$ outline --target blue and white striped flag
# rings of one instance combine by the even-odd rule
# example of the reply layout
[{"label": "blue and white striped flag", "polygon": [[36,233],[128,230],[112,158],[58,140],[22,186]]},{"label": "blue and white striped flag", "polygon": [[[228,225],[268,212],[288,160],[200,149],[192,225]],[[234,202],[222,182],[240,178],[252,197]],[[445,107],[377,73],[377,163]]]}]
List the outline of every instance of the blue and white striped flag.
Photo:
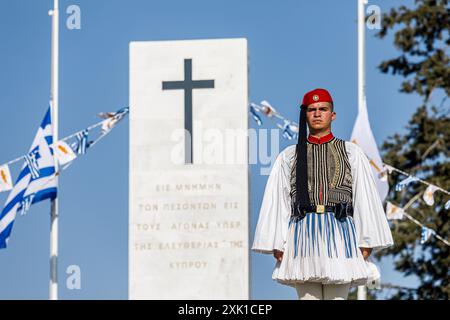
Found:
[{"label": "blue and white striped flag", "polygon": [[76,134],[77,142],[76,153],[80,155],[84,155],[85,154],[89,144],[88,143],[88,130],[86,129]]},{"label": "blue and white striped flag", "polygon": [[[26,159],[21,171],[0,215],[0,248],[6,248],[16,216],[17,212],[24,214],[32,204],[48,199],[55,199],[57,194],[57,179],[55,176],[54,156],[50,146],[53,142],[53,129],[51,115],[51,108],[49,107],[32,144],[29,155],[31,154],[35,155],[35,159]],[[31,173],[37,168],[37,172]]]},{"label": "blue and white striped flag", "polygon": [[281,130],[282,128],[282,136],[286,139],[290,140],[298,138],[297,137],[297,133],[294,131],[296,127],[290,121],[286,120],[284,121],[284,125],[278,124],[277,125]]},{"label": "blue and white striped flag", "polygon": [[25,156],[25,160],[27,164],[30,171],[31,175],[33,179],[37,179],[39,176],[39,168],[37,160],[38,158],[38,149],[36,149],[34,150]]},{"label": "blue and white striped flag", "polygon": [[252,116],[253,120],[254,119],[258,126],[260,126],[262,125],[262,121],[260,116],[256,113],[258,112],[256,108],[252,105],[250,105],[250,112]]},{"label": "blue and white striped flag", "polygon": [[395,190],[397,191],[401,191],[409,184],[413,182],[418,181],[418,178],[417,178],[413,176],[407,176],[409,177],[397,183],[396,187],[395,185]]},{"label": "blue and white striped flag", "polygon": [[20,211],[20,215],[25,215],[26,213],[30,208],[35,195],[33,194],[31,194],[27,196],[20,202],[20,204],[17,210],[19,213]]},{"label": "blue and white striped flag", "polygon": [[431,236],[435,234],[435,231],[426,227],[422,226],[421,233],[421,238],[420,243],[422,244],[426,243]]}]

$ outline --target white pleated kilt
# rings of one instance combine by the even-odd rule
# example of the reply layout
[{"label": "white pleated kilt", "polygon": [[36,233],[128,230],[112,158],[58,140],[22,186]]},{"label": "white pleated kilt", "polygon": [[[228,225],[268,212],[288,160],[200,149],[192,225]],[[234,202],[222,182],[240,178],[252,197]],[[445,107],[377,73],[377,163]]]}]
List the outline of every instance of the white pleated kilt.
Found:
[{"label": "white pleated kilt", "polygon": [[332,212],[323,213],[307,213],[305,218],[299,220],[291,218],[289,225],[287,239],[283,256],[282,262],[277,262],[272,275],[273,279],[283,284],[293,286],[297,283],[310,282],[316,282],[324,284],[341,284],[350,283],[352,287],[366,284],[369,274],[368,268],[360,250],[357,246],[356,233],[353,218],[349,216],[341,221],[337,220]]}]

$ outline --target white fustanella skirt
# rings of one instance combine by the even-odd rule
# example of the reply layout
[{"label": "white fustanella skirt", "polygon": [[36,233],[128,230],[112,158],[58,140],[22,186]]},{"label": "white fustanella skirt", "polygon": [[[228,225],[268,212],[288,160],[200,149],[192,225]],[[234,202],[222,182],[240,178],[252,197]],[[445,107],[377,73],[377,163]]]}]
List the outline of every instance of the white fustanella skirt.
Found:
[{"label": "white fustanella skirt", "polygon": [[277,263],[272,275],[273,279],[283,284],[293,286],[297,283],[310,282],[318,282],[324,284],[341,284],[348,283],[352,286],[364,285],[367,281],[369,275],[366,263],[357,245],[355,225],[352,217],[348,216],[341,221],[335,218],[334,213],[330,212],[323,213],[307,213],[303,219],[291,218],[289,222],[288,234],[282,261]]}]

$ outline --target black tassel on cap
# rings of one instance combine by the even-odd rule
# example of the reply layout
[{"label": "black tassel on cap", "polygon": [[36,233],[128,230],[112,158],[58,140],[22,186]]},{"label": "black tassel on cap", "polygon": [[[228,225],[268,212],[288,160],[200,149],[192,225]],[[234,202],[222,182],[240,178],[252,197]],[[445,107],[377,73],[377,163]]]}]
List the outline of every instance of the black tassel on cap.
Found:
[{"label": "black tassel on cap", "polygon": [[295,211],[299,211],[299,207],[304,207],[310,205],[310,202],[308,190],[307,162],[307,136],[306,117],[307,105],[301,105],[300,117],[299,118],[299,123],[298,142],[296,148],[296,197],[294,205]]}]

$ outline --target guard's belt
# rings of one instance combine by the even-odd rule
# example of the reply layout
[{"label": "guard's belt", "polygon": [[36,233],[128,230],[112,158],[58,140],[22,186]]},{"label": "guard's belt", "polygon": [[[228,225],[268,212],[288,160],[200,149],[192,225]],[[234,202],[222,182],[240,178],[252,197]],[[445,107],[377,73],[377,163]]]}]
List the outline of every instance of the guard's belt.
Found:
[{"label": "guard's belt", "polygon": [[304,206],[298,205],[296,208],[293,204],[292,208],[292,212],[291,216],[301,219],[305,217],[308,212],[320,213],[329,212],[333,212],[336,218],[340,220],[344,219],[348,216],[353,216],[353,208],[352,203],[346,202],[342,202],[344,203],[339,203],[331,206],[327,205],[312,205]]}]

